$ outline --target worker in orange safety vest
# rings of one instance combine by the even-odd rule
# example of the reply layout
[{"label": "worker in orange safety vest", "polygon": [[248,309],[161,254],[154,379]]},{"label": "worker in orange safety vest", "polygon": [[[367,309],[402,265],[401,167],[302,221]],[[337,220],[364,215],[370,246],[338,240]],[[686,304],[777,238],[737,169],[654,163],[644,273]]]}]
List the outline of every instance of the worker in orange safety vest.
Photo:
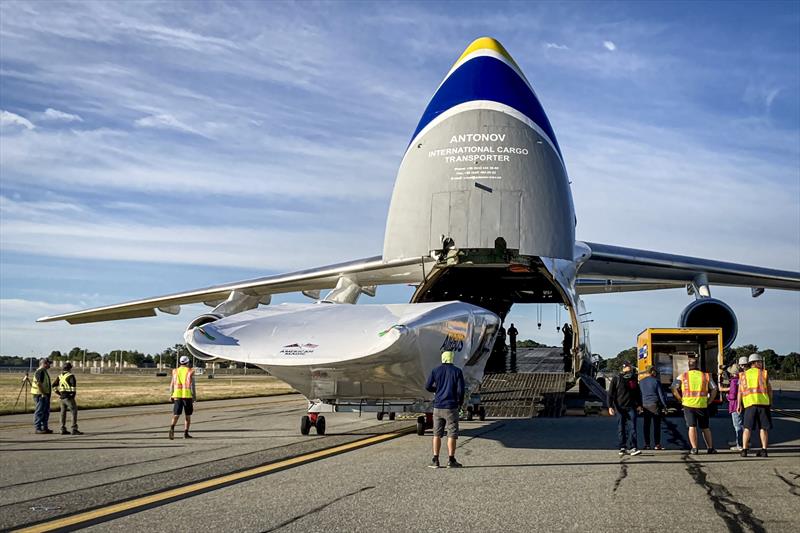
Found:
[{"label": "worker in orange safety vest", "polygon": [[707,446],[707,454],[713,454],[718,452],[713,446],[712,436],[709,427],[709,420],[708,407],[714,400],[718,392],[717,386],[709,373],[702,372],[698,368],[698,359],[691,356],[688,360],[689,371],[683,373],[673,385],[672,390],[676,400],[680,401],[682,405],[685,419],[688,429],[688,434],[691,447],[690,453],[695,456],[698,452],[698,441],[697,428],[701,429]]}]

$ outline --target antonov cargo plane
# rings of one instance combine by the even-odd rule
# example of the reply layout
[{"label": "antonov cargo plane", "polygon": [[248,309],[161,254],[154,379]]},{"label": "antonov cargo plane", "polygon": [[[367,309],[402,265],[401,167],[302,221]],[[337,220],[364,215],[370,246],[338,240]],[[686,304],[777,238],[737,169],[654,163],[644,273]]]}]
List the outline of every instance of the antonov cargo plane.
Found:
[{"label": "antonov cargo plane", "polygon": [[[800,273],[578,241],[575,237],[576,217],[567,173],[556,135],[533,88],[509,53],[493,38],[481,38],[470,44],[445,76],[423,114],[400,163],[389,210],[382,256],[41,318],[40,322],[63,320],[76,324],[178,313],[182,305],[202,302],[214,309],[191,320],[185,333],[187,347],[198,359],[235,361],[255,364],[290,384],[309,399],[309,412],[301,421],[301,432],[325,433],[325,422],[320,413],[355,408],[393,414],[400,411],[426,412],[431,395],[423,389],[426,378],[444,350],[453,350],[472,391],[478,387],[500,323],[514,303],[556,303],[566,307],[574,332],[572,349],[574,376],[590,380],[592,369],[585,308],[581,295],[684,287],[696,298],[680,313],[680,326],[722,326],[727,347],[737,334],[737,317],[727,304],[710,296],[710,284],[749,287],[754,298],[767,289],[800,290]],[[377,285],[411,284],[417,287],[409,304],[354,305],[361,294],[374,295]],[[299,291],[317,303],[270,305],[271,295]],[[417,422],[424,432],[423,417]]]}]

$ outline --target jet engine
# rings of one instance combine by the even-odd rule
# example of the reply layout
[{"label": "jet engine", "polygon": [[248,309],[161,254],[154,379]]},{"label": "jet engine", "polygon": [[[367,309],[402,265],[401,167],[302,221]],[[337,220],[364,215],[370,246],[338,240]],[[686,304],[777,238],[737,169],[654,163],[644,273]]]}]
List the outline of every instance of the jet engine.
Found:
[{"label": "jet engine", "polygon": [[[187,332],[199,326],[202,326],[216,321],[223,317],[223,315],[211,313],[207,313],[197,317],[190,322],[186,329]],[[191,354],[198,359],[208,362],[219,359],[216,357],[210,356],[194,348],[187,342],[186,347]]]},{"label": "jet engine", "polygon": [[738,332],[738,320],[733,310],[727,304],[720,300],[712,298],[699,298],[688,305],[681,313],[678,324],[679,327],[722,327],[723,348],[727,348],[732,344],[736,337]]}]

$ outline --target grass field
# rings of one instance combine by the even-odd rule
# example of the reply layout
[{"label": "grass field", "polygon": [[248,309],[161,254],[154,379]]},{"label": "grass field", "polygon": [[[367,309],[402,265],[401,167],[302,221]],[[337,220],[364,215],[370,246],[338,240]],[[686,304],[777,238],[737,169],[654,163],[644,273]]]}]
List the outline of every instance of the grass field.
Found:
[{"label": "grass field", "polygon": [[[170,377],[157,377],[152,373],[138,375],[128,374],[119,375],[109,374],[76,374],[78,390],[78,404],[80,409],[165,403],[169,403],[169,389]],[[293,392],[292,388],[276,378],[264,375],[248,376],[217,376],[211,380],[204,376],[196,376],[197,400],[213,400],[265,396]],[[2,373],[0,377],[0,414],[20,413],[24,412],[25,392],[20,395],[23,373]],[[59,400],[57,395],[53,394],[51,400],[52,408],[59,409]],[[28,391],[28,413],[33,411],[32,398]],[[58,371],[50,370],[51,379],[55,384]],[[19,394],[19,404],[14,407]]]}]

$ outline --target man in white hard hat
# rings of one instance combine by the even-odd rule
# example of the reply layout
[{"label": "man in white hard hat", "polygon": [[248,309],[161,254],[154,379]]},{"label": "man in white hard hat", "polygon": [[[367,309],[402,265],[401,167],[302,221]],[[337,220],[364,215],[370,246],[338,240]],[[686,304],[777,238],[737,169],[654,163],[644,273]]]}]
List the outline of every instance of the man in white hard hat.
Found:
[{"label": "man in white hard hat", "polygon": [[170,387],[170,399],[173,404],[173,414],[171,424],[169,431],[169,440],[174,439],[174,430],[181,414],[183,413],[185,422],[184,427],[184,438],[192,438],[189,432],[193,410],[193,403],[196,397],[196,393],[194,377],[194,372],[189,366],[189,358],[186,356],[181,356],[179,360],[179,368],[173,369]]},{"label": "man in white hard hat", "polygon": [[763,358],[756,352],[748,357],[750,368],[742,374],[742,379],[739,384],[738,406],[739,412],[743,412],[743,448],[740,455],[747,458],[751,433],[758,428],[762,448],[756,455],[760,457],[768,457],[768,431],[772,429],[772,423],[770,409],[772,402],[772,391],[767,372],[763,367]]}]

